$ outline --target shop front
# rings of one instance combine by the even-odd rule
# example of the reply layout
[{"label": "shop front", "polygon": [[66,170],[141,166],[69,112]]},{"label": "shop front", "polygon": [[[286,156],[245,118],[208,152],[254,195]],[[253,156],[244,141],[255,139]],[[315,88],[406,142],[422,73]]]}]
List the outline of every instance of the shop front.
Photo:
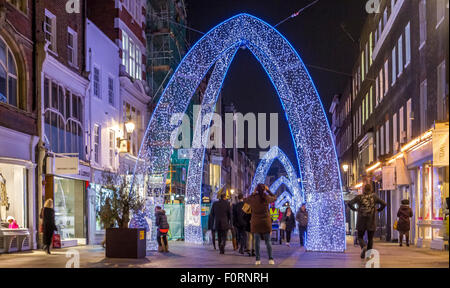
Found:
[{"label": "shop front", "polygon": [[34,172],[36,165],[34,161],[34,148],[38,138],[2,127],[0,128],[0,162],[0,253],[8,253],[27,250],[36,248],[36,235],[35,206],[34,190],[35,182]]},{"label": "shop front", "polygon": [[404,150],[407,161],[407,166],[410,172],[412,181],[411,190],[413,201],[414,216],[413,220],[414,224],[412,228],[413,237],[418,247],[428,247],[433,249],[442,250],[444,249],[445,224],[444,219],[445,217],[444,212],[447,207],[446,200],[449,196],[448,132],[448,122],[446,126],[437,124],[435,128],[425,133],[417,139],[413,140],[411,145],[406,144]]},{"label": "shop front", "polygon": [[[86,245],[88,240],[87,238],[88,224],[87,187],[89,183],[90,168],[87,165],[79,164],[78,174],[47,174],[45,178],[45,200],[52,199],[54,203],[55,217],[55,223],[57,227],[57,232],[61,239],[61,247],[70,247],[80,245]],[[51,165],[49,161],[47,161],[47,165]],[[77,162],[79,158],[75,158]],[[52,161],[52,158],[48,158]]]}]

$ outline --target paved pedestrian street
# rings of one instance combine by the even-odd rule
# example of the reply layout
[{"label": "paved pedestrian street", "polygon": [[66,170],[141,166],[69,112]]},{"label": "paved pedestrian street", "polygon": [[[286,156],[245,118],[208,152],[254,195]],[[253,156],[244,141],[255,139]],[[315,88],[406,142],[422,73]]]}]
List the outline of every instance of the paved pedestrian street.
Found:
[{"label": "paved pedestrian street", "polygon": [[[43,251],[37,250],[30,252],[0,255],[0,268],[65,268],[68,260],[65,253],[72,249],[79,251],[80,268],[251,268],[255,267],[253,257],[244,256],[232,251],[231,243],[227,242],[226,255],[221,255],[210,246],[192,245],[181,242],[170,242],[170,252],[166,254],[153,252],[144,259],[117,259],[105,258],[103,248],[99,246],[85,246],[62,249],[54,249],[51,255],[46,255]],[[359,258],[360,249],[348,241],[346,253],[321,253],[307,252],[296,243],[288,247],[284,245],[273,245],[273,251],[276,265],[269,267],[264,244],[262,242],[262,267],[289,268],[365,268],[365,261]],[[435,251],[428,248],[400,247],[395,243],[375,242],[375,248],[380,252],[380,268],[449,268],[449,251]]]}]

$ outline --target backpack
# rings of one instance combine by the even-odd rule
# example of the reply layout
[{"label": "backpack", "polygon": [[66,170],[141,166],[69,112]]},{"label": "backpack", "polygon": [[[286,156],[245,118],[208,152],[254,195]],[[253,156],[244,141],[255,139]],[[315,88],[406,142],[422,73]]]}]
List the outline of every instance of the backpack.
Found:
[{"label": "backpack", "polygon": [[361,195],[361,200],[358,213],[360,213],[362,217],[367,217],[371,215],[375,209],[375,199],[373,194],[363,194],[365,195]]}]

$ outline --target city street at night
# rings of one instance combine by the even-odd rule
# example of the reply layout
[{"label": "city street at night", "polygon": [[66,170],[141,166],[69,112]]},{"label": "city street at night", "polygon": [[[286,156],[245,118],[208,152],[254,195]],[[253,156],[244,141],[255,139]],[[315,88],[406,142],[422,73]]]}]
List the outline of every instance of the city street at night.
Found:
[{"label": "city street at night", "polygon": [[[120,273],[130,273],[124,280],[145,280],[146,285],[156,287],[154,279],[162,281],[161,288],[206,287],[275,287],[307,285],[305,280],[337,282],[338,277],[319,270],[342,270],[365,279],[359,283],[354,277],[339,276],[353,286],[365,286],[368,281],[385,286],[409,286],[401,274],[392,279],[362,274],[389,270],[388,274],[416,267],[433,274],[449,269],[450,112],[449,97],[449,0],[27,0],[0,0],[0,275],[0,279],[23,279],[21,268],[78,268],[40,275],[44,285],[64,286],[66,282],[50,282],[54,274],[105,272],[106,279],[115,281]],[[296,272],[311,267],[319,276]],[[437,279],[420,274],[409,278],[431,280]],[[161,269],[119,269],[116,276],[112,268],[165,268]]]}]

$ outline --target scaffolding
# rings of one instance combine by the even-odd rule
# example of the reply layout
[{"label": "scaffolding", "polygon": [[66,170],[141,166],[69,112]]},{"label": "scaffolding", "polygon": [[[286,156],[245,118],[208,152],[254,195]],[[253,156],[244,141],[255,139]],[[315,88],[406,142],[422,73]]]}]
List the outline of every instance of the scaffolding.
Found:
[{"label": "scaffolding", "polygon": [[171,75],[183,58],[188,48],[186,37],[186,12],[184,0],[148,0],[147,19],[147,26],[146,31],[149,51],[147,61],[147,78],[149,82],[149,86],[151,89],[152,101],[155,105],[160,97]]}]

